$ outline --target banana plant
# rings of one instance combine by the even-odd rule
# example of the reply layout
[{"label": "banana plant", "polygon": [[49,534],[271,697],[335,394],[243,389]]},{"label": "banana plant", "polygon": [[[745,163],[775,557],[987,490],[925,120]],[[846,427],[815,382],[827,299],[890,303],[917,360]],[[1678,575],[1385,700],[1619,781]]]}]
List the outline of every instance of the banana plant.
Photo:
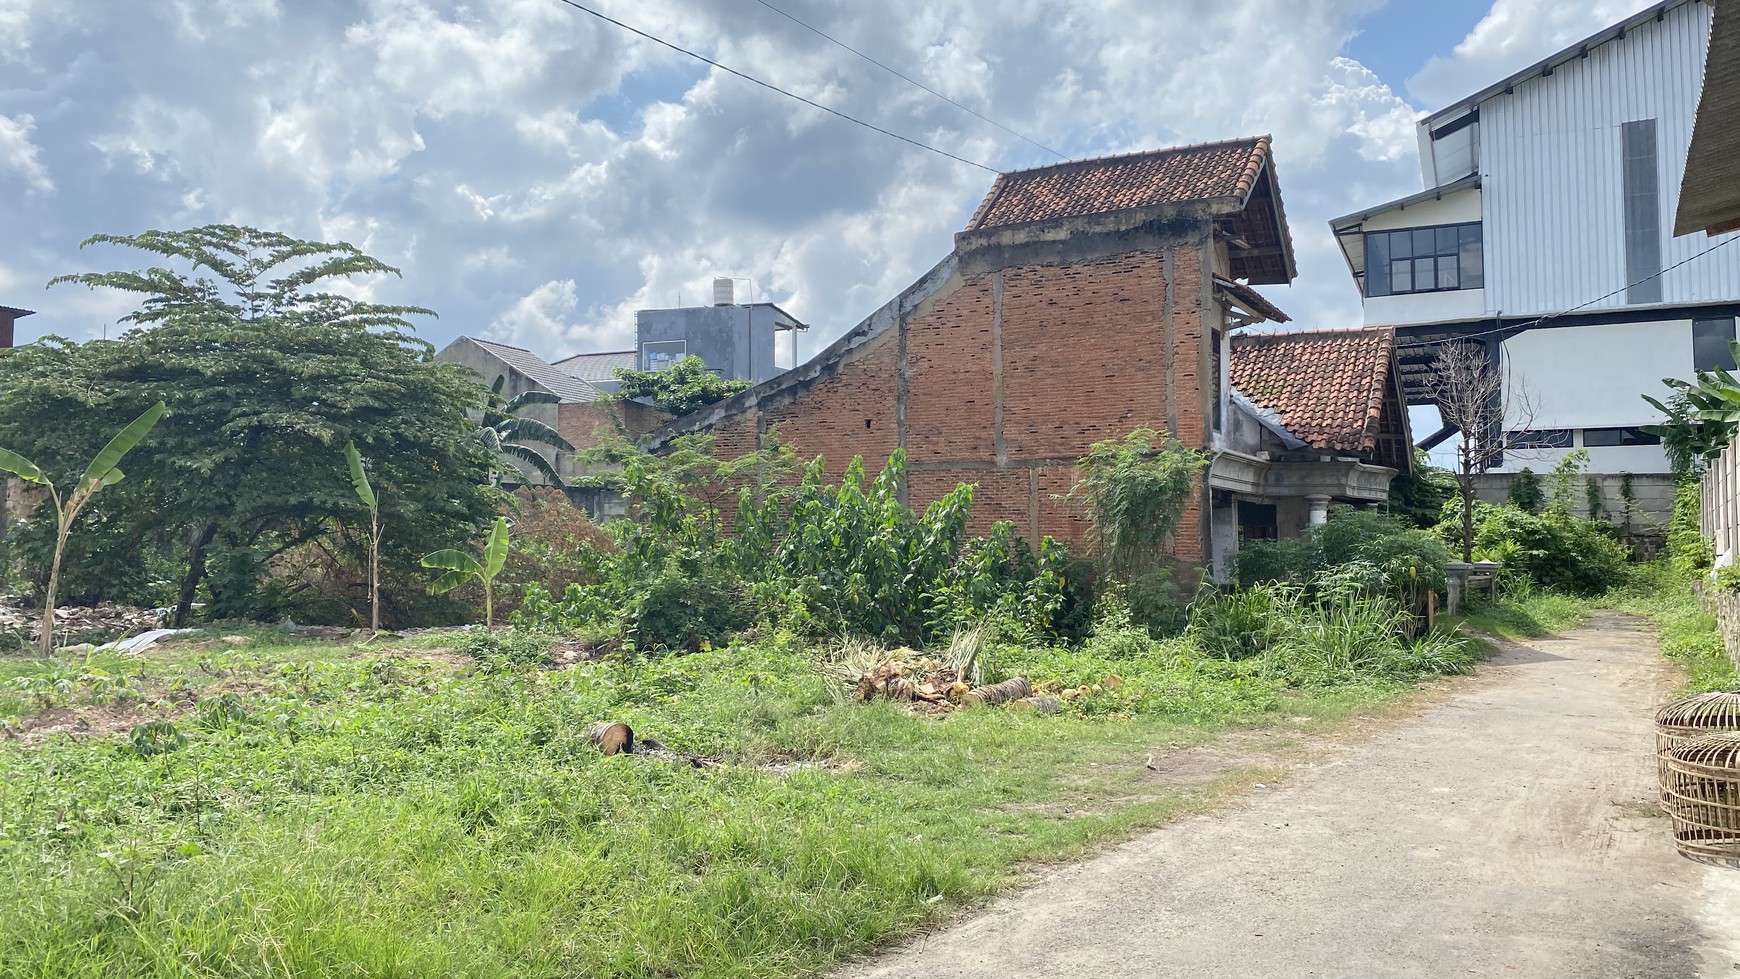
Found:
[{"label": "banana plant", "polygon": [[497,516],[480,559],[457,549],[439,550],[424,556],[421,560],[423,567],[445,570],[430,586],[431,594],[442,594],[464,585],[474,577],[482,582],[485,594],[485,608],[486,628],[493,627],[493,609],[492,590],[493,582],[504,566],[509,550],[509,533],[506,518]]},{"label": "banana plant", "polygon": [[66,544],[74,521],[97,491],[120,481],[125,474],[117,467],[122,458],[143,439],[166,411],[166,403],[159,401],[115,435],[92,460],[84,472],[65,495],[42,472],[38,466],[14,452],[0,448],[0,470],[45,487],[55,507],[57,520],[57,531],[50,576],[44,599],[43,617],[39,639],[39,650],[43,656],[53,655],[53,635],[56,595]]},{"label": "banana plant", "polygon": [[378,560],[382,530],[379,518],[378,498],[367,477],[360,454],[353,441],[347,443],[345,452],[352,485],[359,500],[368,508],[371,520],[369,539],[369,592],[371,631],[380,631]]}]

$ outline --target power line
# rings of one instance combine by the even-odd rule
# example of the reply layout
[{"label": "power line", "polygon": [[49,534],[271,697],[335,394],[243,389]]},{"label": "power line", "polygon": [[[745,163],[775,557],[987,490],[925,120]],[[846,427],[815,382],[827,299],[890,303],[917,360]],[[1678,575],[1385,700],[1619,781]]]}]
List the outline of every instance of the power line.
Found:
[{"label": "power line", "polygon": [[1061,159],[1067,159],[1063,154],[1017,131],[994,120],[880,61],[813,26],[766,0],[755,0],[761,5],[830,42],[852,53],[889,73],[1001,130],[1049,153]]},{"label": "power line", "polygon": [[1437,339],[1417,340],[1394,344],[1397,348],[1431,346],[1454,342],[1462,342],[1503,333],[1518,332],[1540,326],[1551,320],[1597,304],[1626,292],[1636,286],[1650,281],[1713,252],[1740,239],[1740,237],[1726,239],[1708,247],[1676,263],[1603,295],[1574,307],[1554,312],[1516,326],[1500,327],[1481,332]]},{"label": "power line", "polygon": [[953,154],[939,148],[893,132],[786,90],[763,80],[736,70],[695,52],[633,27],[573,0],[559,0],[559,2],[670,49],[700,61],[729,74],[873,131],[958,162],[992,173],[1000,173],[997,169]]}]

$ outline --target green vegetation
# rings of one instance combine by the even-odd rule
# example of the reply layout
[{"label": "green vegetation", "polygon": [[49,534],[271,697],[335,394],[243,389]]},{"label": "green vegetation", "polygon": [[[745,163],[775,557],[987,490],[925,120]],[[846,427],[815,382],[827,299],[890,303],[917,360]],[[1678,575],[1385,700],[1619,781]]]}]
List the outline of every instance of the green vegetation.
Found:
[{"label": "green vegetation", "polygon": [[1658,626],[1662,653],[1679,662],[1687,671],[1686,693],[1740,689],[1740,672],[1725,650],[1715,617],[1701,607],[1687,578],[1675,572],[1670,564],[1659,563],[1640,570],[1632,586],[1614,596],[1614,604],[1623,611],[1648,617]]},{"label": "green vegetation", "polygon": [[497,461],[492,477],[510,476],[516,483],[524,479],[515,467],[500,460],[504,456],[522,463],[541,476],[551,486],[562,487],[565,483],[550,461],[537,447],[541,445],[551,449],[573,451],[573,446],[554,429],[540,420],[522,415],[525,408],[537,404],[558,404],[561,398],[548,392],[527,391],[504,401],[501,395],[507,376],[501,375],[493,382],[486,398],[478,432],[485,447]]},{"label": "green vegetation", "polygon": [[660,410],[676,416],[686,415],[746,390],[753,385],[749,380],[727,379],[710,371],[702,358],[691,354],[664,370],[650,371],[616,368],[614,374],[621,383],[616,396],[626,399],[647,401]]},{"label": "green vegetation", "polygon": [[496,517],[479,558],[456,549],[442,549],[426,555],[421,559],[422,566],[443,571],[430,585],[430,591],[435,594],[449,592],[476,581],[482,585],[485,603],[485,629],[493,627],[493,589],[495,580],[505,566],[509,548],[509,531],[506,517]]},{"label": "green vegetation", "polygon": [[[1188,641],[1153,641],[1113,605],[1081,648],[993,644],[983,653],[987,680],[1017,673],[1087,684],[1118,673],[1122,684],[1046,718],[989,708],[925,717],[886,703],[854,704],[819,676],[814,644],[784,631],[684,657],[601,660],[550,670],[548,639],[529,631],[436,635],[392,647],[288,644],[281,631],[259,630],[240,648],[207,635],[136,659],[78,666],[50,660],[6,661],[21,740],[0,743],[0,963],[4,976],[443,974],[514,976],[783,975],[817,970],[1016,881],[1025,861],[1055,859],[1175,814],[1242,776],[1237,766],[1181,784],[1157,778],[1143,761],[1238,725],[1307,730],[1399,695],[1419,670],[1302,659],[1295,671],[1279,653],[1235,662],[1202,655]],[[642,757],[601,757],[583,738],[586,723],[617,718],[673,747],[719,760],[700,770]],[[32,732],[75,709],[115,732],[85,740]],[[472,659],[460,665],[436,641]]]},{"label": "green vegetation", "polygon": [[[55,541],[40,627],[39,652],[46,656],[54,650],[55,600],[68,538],[76,518],[98,491],[122,480],[125,476],[117,464],[137,445],[164,414],[166,407],[160,400],[115,435],[92,460],[64,498],[59,489],[35,464],[14,452],[0,448],[0,471],[43,486],[52,505],[56,522]],[[4,507],[0,505],[0,519],[6,519]]]},{"label": "green vegetation", "polygon": [[[60,280],[141,297],[120,338],[76,344],[55,338],[0,352],[0,444],[33,460],[58,484],[70,479],[113,432],[160,400],[168,413],[129,458],[137,477],[108,488],[81,513],[67,550],[66,601],[176,607],[175,621],[186,624],[197,601],[213,616],[353,622],[364,600],[365,512],[335,459],[349,441],[369,460],[369,479],[380,496],[382,616],[389,624],[432,624],[465,614],[427,599],[417,557],[488,522],[501,503],[487,485],[492,462],[467,411],[482,410],[484,389],[454,365],[434,362],[406,319],[427,310],[365,302],[341,295],[336,280],[397,273],[348,245],[308,242],[247,228],[213,226],[185,231],[94,237],[90,242],[142,249],[166,267],[73,276]],[[41,596],[50,573],[56,524],[46,505],[8,535],[24,591]]]}]

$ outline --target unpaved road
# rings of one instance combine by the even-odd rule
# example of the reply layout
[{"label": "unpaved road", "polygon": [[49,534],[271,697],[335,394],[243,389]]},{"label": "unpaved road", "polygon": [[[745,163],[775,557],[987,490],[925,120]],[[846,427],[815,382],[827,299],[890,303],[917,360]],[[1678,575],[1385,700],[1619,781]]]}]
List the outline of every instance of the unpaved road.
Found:
[{"label": "unpaved road", "polygon": [[1676,683],[1644,622],[1606,615],[1564,636],[1511,645],[1437,705],[1361,743],[1321,752],[1234,809],[1183,820],[1048,879],[964,922],[848,971],[851,977],[1264,977],[1349,976],[1740,977],[1740,872],[1701,867],[1675,855],[1666,818],[1655,814],[1651,713]]}]

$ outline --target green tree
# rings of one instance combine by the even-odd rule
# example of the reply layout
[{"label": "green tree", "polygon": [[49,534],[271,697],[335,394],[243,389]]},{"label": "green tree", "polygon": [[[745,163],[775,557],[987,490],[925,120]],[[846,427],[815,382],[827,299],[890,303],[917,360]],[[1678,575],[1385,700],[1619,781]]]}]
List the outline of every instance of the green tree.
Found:
[{"label": "green tree", "polygon": [[485,628],[493,628],[493,582],[504,566],[509,552],[509,532],[505,517],[496,517],[480,558],[455,549],[442,549],[426,555],[420,561],[424,567],[445,571],[430,586],[430,591],[435,594],[449,592],[466,584],[475,578],[482,583],[485,596]]},{"label": "green tree", "polygon": [[0,449],[0,470],[45,487],[55,510],[56,522],[55,548],[44,598],[43,618],[40,630],[39,649],[45,657],[53,652],[53,632],[58,584],[68,536],[77,517],[98,491],[121,481],[125,475],[118,467],[122,458],[135,447],[158,422],[167,408],[161,400],[117,433],[92,460],[64,498],[57,486],[34,463],[11,451]]},{"label": "green tree", "polygon": [[479,430],[480,439],[492,453],[522,462],[544,477],[551,486],[562,487],[564,482],[549,460],[534,446],[541,445],[564,451],[573,451],[573,446],[554,429],[542,421],[519,414],[527,407],[536,404],[557,404],[561,399],[547,392],[527,391],[503,402],[502,391],[506,379],[504,375],[496,378],[487,397]]},{"label": "green tree", "polygon": [[[203,584],[216,614],[255,613],[270,560],[287,550],[315,541],[359,556],[367,546],[332,529],[353,525],[360,505],[352,487],[330,460],[350,440],[370,461],[370,480],[379,497],[384,566],[411,569],[429,546],[488,520],[497,502],[487,487],[492,459],[475,434],[485,391],[457,366],[433,361],[430,345],[415,338],[407,316],[428,312],[420,307],[372,303],[332,292],[333,279],[398,272],[349,245],[300,241],[278,234],[222,225],[182,231],[94,237],[85,244],[109,243],[142,249],[189,270],[162,268],[68,276],[53,280],[141,294],[140,307],[122,319],[134,326],[118,339],[77,344],[56,338],[0,353],[0,440],[54,471],[65,471],[107,431],[161,399],[170,411],[141,452],[143,478],[117,486],[84,515],[112,550],[99,565],[129,569],[172,554],[175,622],[184,624]],[[97,579],[82,586],[86,598],[108,598],[109,583]]]},{"label": "green tree", "polygon": [[1122,438],[1095,442],[1078,462],[1079,479],[1070,496],[1084,504],[1090,523],[1091,537],[1104,570],[1127,585],[1162,568],[1165,549],[1196,486],[1197,475],[1209,464],[1203,453],[1184,446],[1168,434],[1143,427]]},{"label": "green tree", "polygon": [[368,479],[362,458],[353,441],[346,443],[346,460],[353,488],[359,500],[367,507],[370,517],[368,563],[371,631],[380,631],[379,602],[379,546],[381,537],[378,498]]},{"label": "green tree", "polygon": [[662,371],[645,371],[617,368],[614,375],[621,381],[618,396],[625,399],[650,401],[656,408],[674,415],[681,416],[726,399],[751,387],[750,381],[726,379],[709,371],[701,357],[691,355]]}]

